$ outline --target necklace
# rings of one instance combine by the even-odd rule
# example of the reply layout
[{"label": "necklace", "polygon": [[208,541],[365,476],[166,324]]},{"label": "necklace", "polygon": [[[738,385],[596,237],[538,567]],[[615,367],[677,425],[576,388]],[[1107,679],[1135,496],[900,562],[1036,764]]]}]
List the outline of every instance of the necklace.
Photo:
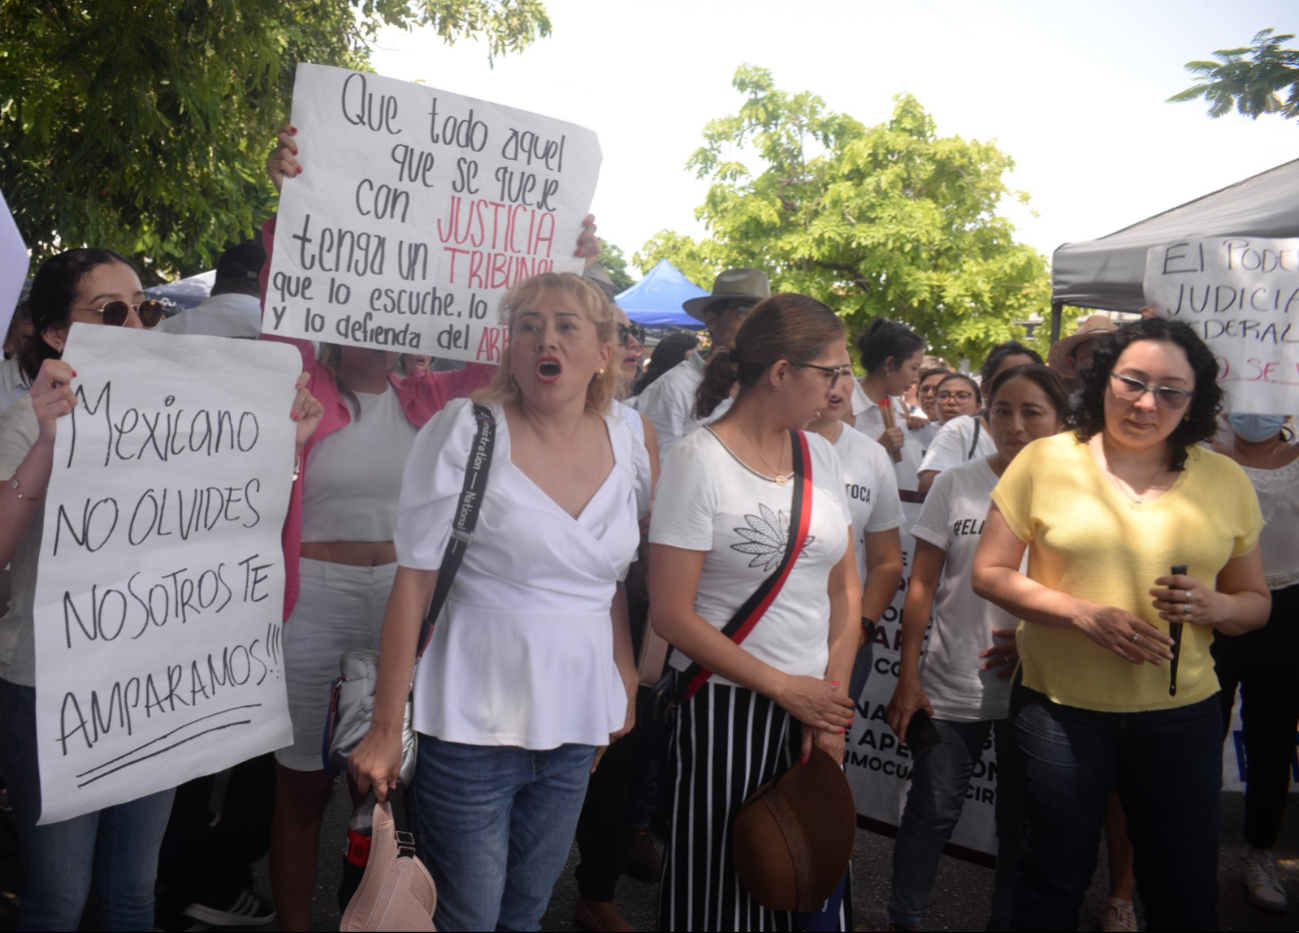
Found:
[{"label": "necklace", "polygon": [[1145,492],[1140,495],[1136,494],[1134,488],[1115,474],[1106,458],[1106,468],[1114,485],[1132,501],[1131,509],[1138,510],[1145,502],[1144,495],[1154,489],[1163,487],[1155,487],[1154,482],[1164,468],[1164,464],[1162,460],[1157,464],[1155,472],[1151,476],[1146,485]]},{"label": "necklace", "polygon": [[[746,439],[758,454],[762,462],[774,475],[774,480],[779,486],[784,486],[792,474],[786,475],[782,474],[778,469],[772,468],[760,447],[753,441],[744,425],[742,420],[737,417],[735,419]],[[783,460],[784,436],[782,433],[781,448],[779,458]]]}]

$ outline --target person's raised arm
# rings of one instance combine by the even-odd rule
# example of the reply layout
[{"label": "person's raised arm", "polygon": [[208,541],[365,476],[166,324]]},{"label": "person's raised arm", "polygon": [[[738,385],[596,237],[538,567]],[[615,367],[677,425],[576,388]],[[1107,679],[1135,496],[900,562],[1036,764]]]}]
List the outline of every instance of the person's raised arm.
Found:
[{"label": "person's raised arm", "polygon": [[902,614],[902,636],[898,680],[886,710],[887,721],[901,742],[905,742],[911,718],[918,709],[923,709],[932,716],[933,709],[921,683],[918,667],[923,643],[932,611],[933,603],[947,556],[943,549],[925,540],[916,539],[912,568]]},{"label": "person's raised arm", "polygon": [[[53,466],[53,456],[57,419],[71,413],[76,404],[76,398],[69,381],[76,375],[69,364],[60,360],[44,360],[30,389],[30,399],[38,424],[37,437],[11,476],[0,477],[0,567],[8,566],[40,507],[40,503],[46,493]],[[0,438],[0,445],[20,443],[17,432],[10,432],[10,437]]]},{"label": "person's raised arm", "polygon": [[1134,663],[1160,664],[1162,660],[1171,660],[1171,637],[1126,610],[1090,602],[1050,588],[1030,579],[1019,571],[1026,544],[1015,535],[995,502],[990,509],[973,563],[971,579],[975,593],[1027,622],[1077,629],[1097,644]]},{"label": "person's raised arm", "polygon": [[406,699],[410,692],[421,626],[432,600],[439,570],[420,570],[398,566],[384,616],[380,646],[378,679],[370,729],[349,757],[349,770],[361,794],[373,788],[377,801],[384,802],[390,789],[396,788],[401,767],[402,739]]},{"label": "person's raised arm", "polygon": [[845,729],[851,725],[852,701],[827,681],[813,677],[788,675],[759,660],[724,635],[696,612],[694,604],[706,553],[651,543],[648,579],[653,627],[664,639],[702,667],[771,699],[806,725],[825,730]]}]

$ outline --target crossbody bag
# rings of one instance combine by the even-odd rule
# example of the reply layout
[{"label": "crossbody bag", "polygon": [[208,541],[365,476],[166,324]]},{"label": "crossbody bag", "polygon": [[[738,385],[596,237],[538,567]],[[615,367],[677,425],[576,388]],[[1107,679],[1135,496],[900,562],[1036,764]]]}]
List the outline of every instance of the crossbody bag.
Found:
[{"label": "crossbody bag", "polygon": [[[749,635],[778,596],[806,542],[811,517],[812,475],[810,452],[803,432],[791,431],[794,472],[792,507],[784,556],[775,571],[769,575],[722,629],[721,633],[739,645]],[[689,699],[712,677],[712,672],[693,662],[685,671],[678,671],[669,665],[661,678],[649,689],[643,714],[650,722],[673,723],[678,707]]]},{"label": "crossbody bag", "polygon": [[[423,622],[417,648],[416,667],[429,645],[435,623],[443,608],[476,526],[493,456],[496,423],[490,408],[475,403],[473,411],[477,426],[475,439],[469,455],[464,482],[428,612]],[[378,677],[378,652],[367,648],[353,648],[344,653],[340,660],[340,676],[332,685],[330,706],[323,735],[322,754],[325,770],[332,775],[345,768],[351,753],[370,729]],[[412,693],[407,697],[402,730],[402,758],[399,781],[408,788],[415,769],[417,739],[413,727],[413,676]]]}]

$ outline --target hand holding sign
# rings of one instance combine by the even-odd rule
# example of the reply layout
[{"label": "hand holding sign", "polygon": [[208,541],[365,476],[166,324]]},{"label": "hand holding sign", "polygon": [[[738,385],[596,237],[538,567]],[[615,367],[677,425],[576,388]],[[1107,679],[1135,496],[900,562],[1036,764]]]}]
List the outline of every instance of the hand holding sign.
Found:
[{"label": "hand holding sign", "polygon": [[[299,64],[295,88],[293,123],[283,129],[266,168],[282,192],[263,327],[266,332],[312,340],[407,351],[488,363],[499,362],[508,336],[489,313],[511,285],[548,270],[579,272],[600,253],[588,210],[601,157],[594,134],[577,126],[445,92],[346,70]],[[578,241],[572,254],[561,244]]]}]

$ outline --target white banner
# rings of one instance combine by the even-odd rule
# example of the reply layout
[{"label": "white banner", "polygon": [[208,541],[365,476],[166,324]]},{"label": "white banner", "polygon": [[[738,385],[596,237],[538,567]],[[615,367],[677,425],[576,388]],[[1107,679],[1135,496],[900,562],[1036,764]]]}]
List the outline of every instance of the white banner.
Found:
[{"label": "white banner", "polygon": [[40,823],[52,823],[154,793],[285,745],[292,741],[280,654],[284,585],[281,533],[291,489],[294,431],[289,416],[301,363],[297,351],[283,344],[160,334],[110,327],[73,326],[63,357],[76,371],[77,407],[59,422],[45,514],[35,603],[37,728],[43,806]]},{"label": "white banner", "polygon": [[488,363],[498,363],[508,335],[497,319],[498,302],[510,286],[541,271],[582,272],[583,261],[573,254],[595,191],[601,156],[596,134],[573,124],[431,88],[374,75],[303,63],[297,66],[292,112],[304,172],[283,182],[263,328],[266,333]]},{"label": "white banner", "polygon": [[[913,760],[908,747],[899,744],[885,717],[885,709],[896,687],[901,645],[901,611],[904,603],[914,554],[914,539],[909,533],[919,515],[921,504],[903,501],[901,535],[904,563],[903,582],[893,603],[878,622],[872,671],[857,705],[857,714],[849,734],[845,767],[859,815],[894,827],[899,825],[909,786]],[[951,840],[951,844],[993,856],[996,851],[995,817],[996,761],[990,739],[967,787],[965,804]]]},{"label": "white banner", "polygon": [[1189,323],[1218,356],[1221,381],[1232,411],[1286,416],[1299,412],[1299,243],[1299,239],[1271,239],[1239,236],[1192,239],[1148,249],[1144,283],[1145,300],[1164,317]]}]

